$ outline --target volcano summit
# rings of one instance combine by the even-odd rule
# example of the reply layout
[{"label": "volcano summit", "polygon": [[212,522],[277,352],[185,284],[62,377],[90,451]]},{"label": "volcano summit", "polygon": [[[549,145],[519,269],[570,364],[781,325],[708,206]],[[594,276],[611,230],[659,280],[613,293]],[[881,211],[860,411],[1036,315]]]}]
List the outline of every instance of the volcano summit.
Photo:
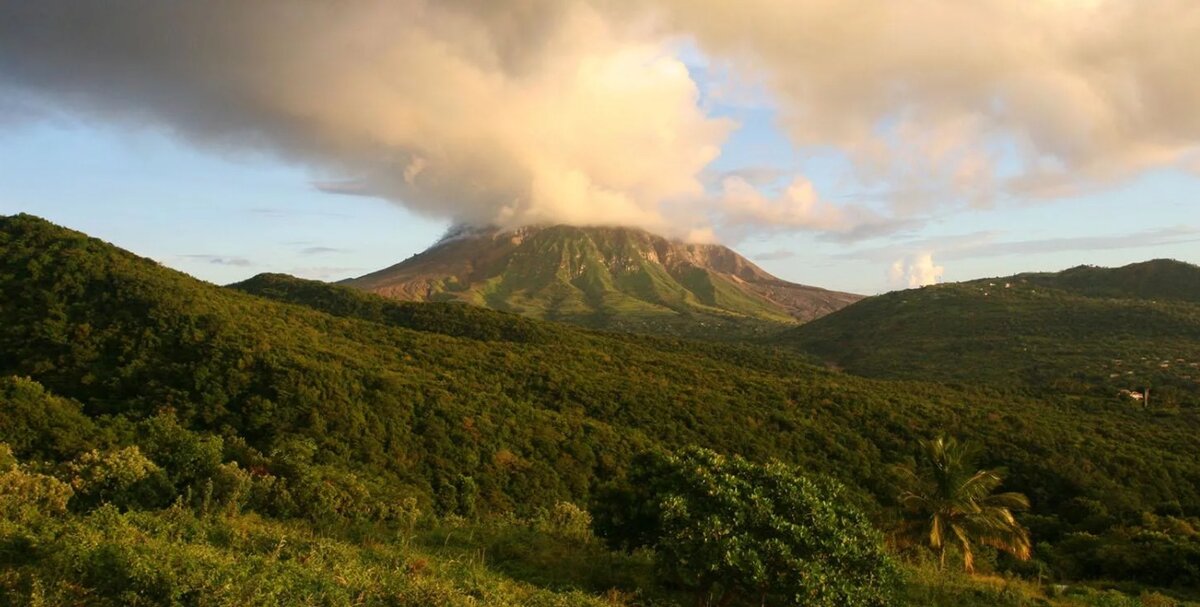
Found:
[{"label": "volcano summit", "polygon": [[685,334],[732,331],[740,335],[765,332],[818,318],[859,300],[861,296],[792,283],[773,276],[732,250],[722,245],[681,243],[634,228],[556,226],[510,230],[463,228],[454,231],[427,250],[393,266],[343,283],[396,299],[416,301],[459,301],[543,319],[563,321],[595,328]]}]

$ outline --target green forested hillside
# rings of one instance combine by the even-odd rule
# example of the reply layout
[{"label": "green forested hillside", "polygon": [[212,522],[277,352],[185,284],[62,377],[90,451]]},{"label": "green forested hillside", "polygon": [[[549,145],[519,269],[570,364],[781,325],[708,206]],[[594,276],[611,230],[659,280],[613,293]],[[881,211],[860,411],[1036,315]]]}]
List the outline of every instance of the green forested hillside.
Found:
[{"label": "green forested hillside", "polygon": [[1151,407],[1167,408],[1200,406],[1200,268],[1172,261],[1157,261],[1114,269],[1080,267],[1057,274],[1027,274],[895,292],[875,297],[780,335],[775,343],[793,347],[857,374],[875,377],[923,379],[986,384],[1037,393],[1088,395],[1113,402],[1134,403],[1120,391],[1151,391]]},{"label": "green forested hillside", "polygon": [[1062,290],[1091,297],[1122,299],[1171,300],[1200,303],[1200,267],[1183,262],[1167,259],[1160,259],[1114,268],[1106,268],[1094,266],[1080,266],[1056,273],[1028,273],[1015,277],[1028,283]]},{"label": "green forested hillside", "polygon": [[230,286],[232,289],[283,302],[299,304],[339,317],[352,318],[413,330],[488,341],[507,341],[542,344],[578,342],[586,341],[584,334],[553,323],[538,322],[518,315],[452,303],[420,303],[391,300],[371,295],[349,287],[300,279],[280,274],[262,274]]},{"label": "green forested hillside", "polygon": [[[1117,578],[1183,589],[1199,587],[1200,543],[1188,525],[1200,524],[1200,434],[1194,407],[1155,413],[1104,400],[1008,392],[1003,387],[951,388],[937,383],[862,379],[815,367],[775,350],[586,332],[460,305],[400,304],[342,289],[281,277],[261,277],[231,289],[206,284],[114,247],[30,216],[0,217],[0,378],[0,437],[33,472],[81,479],[71,507],[85,510],[121,497],[128,509],[235,503],[259,516],[329,525],[333,521],[402,521],[413,509],[471,521],[498,516],[534,516],[560,503],[589,504],[601,483],[619,478],[638,451],[699,445],[761,461],[777,459],[848,484],[851,498],[886,530],[899,487],[892,466],[909,458],[916,440],[944,432],[979,442],[988,464],[1009,468],[1009,488],[1030,494],[1039,567],[1063,579]],[[95,476],[113,468],[137,470],[137,475]],[[154,527],[153,520],[135,519],[119,524]]]},{"label": "green forested hillside", "polygon": [[229,287],[233,289],[277,301],[305,306],[336,316],[354,318],[401,328],[484,341],[507,341],[532,344],[598,348],[627,344],[647,350],[659,350],[669,354],[686,350],[688,354],[733,364],[741,367],[782,373],[811,372],[815,360],[796,355],[794,351],[725,341],[717,343],[660,335],[590,331],[561,324],[537,321],[512,313],[500,312],[461,303],[407,302],[382,297],[349,287],[277,274],[262,274]]}]

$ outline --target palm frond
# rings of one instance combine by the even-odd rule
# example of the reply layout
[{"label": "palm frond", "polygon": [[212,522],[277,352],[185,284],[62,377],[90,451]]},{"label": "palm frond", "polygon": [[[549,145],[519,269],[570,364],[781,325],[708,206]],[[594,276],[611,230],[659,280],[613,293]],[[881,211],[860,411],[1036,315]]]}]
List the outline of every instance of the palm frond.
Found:
[{"label": "palm frond", "polygon": [[1002,493],[989,495],[981,500],[981,505],[985,507],[990,507],[1005,508],[1010,510],[1021,511],[1027,510],[1031,507],[1029,500],[1024,494],[1013,492]]},{"label": "palm frond", "polygon": [[926,545],[944,556],[948,537],[961,547],[964,568],[969,572],[974,570],[973,544],[986,545],[1024,559],[1031,558],[1032,546],[1028,531],[1015,519],[1013,512],[1029,509],[1028,497],[1016,492],[994,493],[1003,484],[1004,474],[998,470],[979,470],[973,467],[975,452],[969,444],[945,437],[937,437],[920,443],[923,460],[899,475],[910,487],[898,497],[907,518],[896,533],[908,542]]},{"label": "palm frond", "polygon": [[980,470],[963,482],[957,492],[964,497],[976,500],[980,500],[990,495],[998,487],[1002,484],[1003,479],[998,473],[988,470]]},{"label": "palm frond", "polygon": [[959,542],[964,564],[964,569],[969,573],[974,572],[974,556],[971,542],[967,533],[962,527],[955,525],[953,530]]},{"label": "palm frond", "polygon": [[929,527],[929,540],[930,546],[936,549],[941,547],[944,542],[945,528],[946,522],[942,516],[938,513],[933,513]]}]

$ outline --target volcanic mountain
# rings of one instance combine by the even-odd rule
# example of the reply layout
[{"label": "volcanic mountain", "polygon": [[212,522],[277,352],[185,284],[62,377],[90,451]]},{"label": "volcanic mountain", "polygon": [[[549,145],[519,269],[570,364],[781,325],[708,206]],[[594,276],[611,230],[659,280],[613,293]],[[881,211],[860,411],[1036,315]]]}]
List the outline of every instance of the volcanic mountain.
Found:
[{"label": "volcanic mountain", "polygon": [[741,335],[768,332],[823,316],[859,300],[861,296],[792,283],[775,277],[730,249],[721,245],[681,243],[634,228],[554,226],[510,230],[463,228],[451,232],[431,248],[393,266],[343,283],[395,299],[418,301],[458,301],[543,319],[564,321],[595,328],[680,334]]}]

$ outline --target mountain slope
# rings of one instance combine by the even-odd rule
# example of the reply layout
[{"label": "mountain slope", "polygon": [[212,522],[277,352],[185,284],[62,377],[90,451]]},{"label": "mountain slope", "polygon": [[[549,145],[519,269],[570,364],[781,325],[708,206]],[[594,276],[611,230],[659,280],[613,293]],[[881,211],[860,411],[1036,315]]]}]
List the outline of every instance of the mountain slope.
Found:
[{"label": "mountain slope", "polygon": [[418,301],[459,301],[547,320],[559,320],[596,328],[675,333],[719,334],[719,329],[733,329],[740,333],[765,331],[822,316],[857,300],[861,297],[792,283],[775,278],[725,246],[691,245],[671,241],[634,228],[526,227],[510,232],[464,229],[422,253],[389,268],[344,282],[351,286],[396,299]]},{"label": "mountain slope", "polygon": [[814,361],[790,351],[751,343],[700,341],[658,335],[590,331],[562,324],[540,321],[515,314],[455,303],[399,301],[349,287],[277,274],[261,274],[245,281],[230,285],[226,288],[277,301],[305,306],[334,316],[359,319],[394,327],[483,341],[505,341],[525,344],[570,346],[580,348],[603,347],[620,343],[673,354],[684,351],[694,356],[735,364],[742,368],[781,373],[809,372]]},{"label": "mountain slope", "polygon": [[1174,261],[1154,261],[1113,269],[1081,267],[1059,273],[1027,274],[894,292],[864,300],[839,312],[779,335],[775,343],[794,347],[857,374],[875,377],[987,382],[995,385],[1092,394],[1116,399],[1121,390],[1140,391],[1151,386],[1160,405],[1200,404],[1200,304],[1192,299],[1200,288],[1200,268]]}]

